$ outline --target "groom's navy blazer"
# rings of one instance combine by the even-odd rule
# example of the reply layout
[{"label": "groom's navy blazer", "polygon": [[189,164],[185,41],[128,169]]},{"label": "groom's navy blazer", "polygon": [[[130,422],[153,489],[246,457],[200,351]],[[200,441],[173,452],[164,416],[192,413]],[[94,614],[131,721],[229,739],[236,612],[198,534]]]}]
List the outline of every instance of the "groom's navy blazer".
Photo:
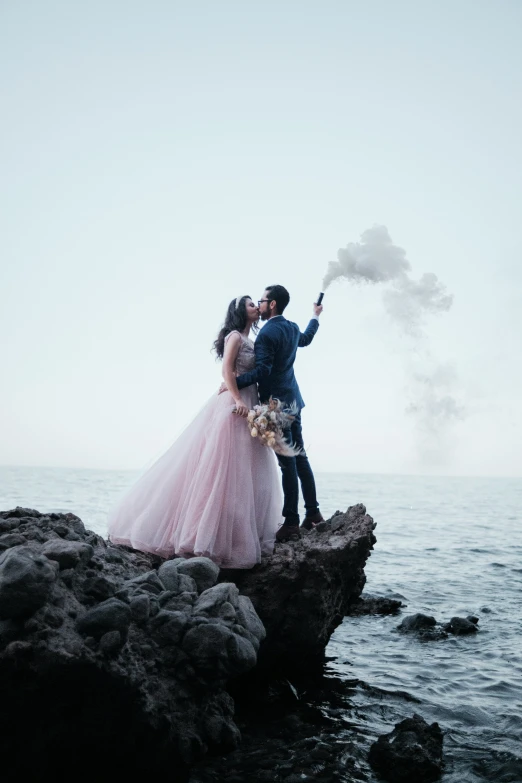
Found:
[{"label": "groom's navy blazer", "polygon": [[256,365],[254,370],[244,373],[237,377],[237,384],[240,389],[257,382],[260,400],[264,403],[271,396],[289,404],[295,401],[300,410],[305,406],[295,377],[293,367],[296,356],[297,348],[308,346],[313,339],[319,326],[319,319],[312,319],[302,334],[298,325],[279,315],[269,319],[261,330],[255,342]]}]

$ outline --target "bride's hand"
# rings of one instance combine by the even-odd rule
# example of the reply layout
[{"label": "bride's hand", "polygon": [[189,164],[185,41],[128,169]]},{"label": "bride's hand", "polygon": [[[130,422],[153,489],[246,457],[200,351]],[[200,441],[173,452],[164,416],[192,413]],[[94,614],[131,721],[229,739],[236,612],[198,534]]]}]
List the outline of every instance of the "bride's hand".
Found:
[{"label": "bride's hand", "polygon": [[235,413],[240,416],[246,418],[248,415],[249,410],[247,406],[244,404],[242,400],[238,400],[237,402],[236,400],[236,406],[234,410]]},{"label": "bride's hand", "polygon": [[228,390],[228,388],[225,382],[222,382],[218,390],[218,395]]}]

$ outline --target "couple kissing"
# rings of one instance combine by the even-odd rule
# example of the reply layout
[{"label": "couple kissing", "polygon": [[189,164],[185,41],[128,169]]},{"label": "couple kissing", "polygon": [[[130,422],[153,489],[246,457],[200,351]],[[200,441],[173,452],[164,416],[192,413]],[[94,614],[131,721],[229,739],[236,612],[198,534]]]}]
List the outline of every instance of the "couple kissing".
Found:
[{"label": "couple kissing", "polygon": [[[294,373],[294,364],[298,348],[310,345],[318,329],[322,305],[313,304],[313,316],[304,332],[282,315],[291,299],[287,289],[280,285],[267,286],[257,304],[248,296],[239,296],[230,302],[223,325],[214,343],[215,352],[222,361],[223,384],[165,454],[129,489],[109,516],[109,537],[112,542],[166,557],[207,556],[223,568],[250,568],[260,561],[262,554],[272,554],[275,541],[284,541],[300,534],[300,520],[298,507],[300,483],[306,512],[301,527],[309,529],[322,520],[317,500],[314,476],[303,443],[301,414],[304,404]],[[296,456],[277,455],[251,435],[244,418],[260,401],[265,402],[275,397],[288,407],[293,406],[293,420],[283,435]],[[259,319],[266,324],[259,330]],[[250,334],[258,335],[254,344]]]}]

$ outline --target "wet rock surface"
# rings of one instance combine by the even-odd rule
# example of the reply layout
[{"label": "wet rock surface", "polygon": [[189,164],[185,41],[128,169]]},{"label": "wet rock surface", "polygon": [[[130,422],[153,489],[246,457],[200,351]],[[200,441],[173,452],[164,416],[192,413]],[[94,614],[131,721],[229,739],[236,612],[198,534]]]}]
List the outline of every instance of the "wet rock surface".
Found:
[{"label": "wet rock surface", "polygon": [[376,540],[374,535],[375,523],[362,503],[349,508],[346,513],[336,512],[333,517],[309,532],[304,530],[300,540],[276,545],[274,554],[249,571],[221,570],[220,579],[235,583],[243,594],[249,597],[266,629],[266,637],[259,650],[258,669],[285,672],[293,676],[298,669],[304,672],[320,668],[324,662],[324,650],[331,636],[362,592],[366,580],[364,567]]},{"label": "wet rock surface", "polygon": [[334,677],[315,676],[301,681],[294,679],[295,685],[284,679],[264,681],[262,677],[246,692],[238,682],[232,690],[237,707],[237,719],[242,735],[242,742],[239,748],[225,756],[208,757],[192,769],[189,783],[220,783],[225,780],[234,783],[308,783],[351,783],[373,779],[367,760],[367,743],[354,735],[353,728],[348,727],[344,719],[350,711],[350,698],[354,688],[360,684],[357,680],[346,682]]},{"label": "wet rock surface", "polygon": [[392,783],[429,783],[436,780],[441,776],[443,768],[442,756],[443,744],[443,734],[437,722],[429,725],[422,717],[414,713],[413,717],[405,719],[396,725],[393,731],[386,735],[381,736],[371,747],[369,755],[369,760],[372,767],[381,778]]},{"label": "wet rock surface", "polygon": [[368,594],[363,594],[352,602],[349,607],[348,612],[348,616],[381,615],[393,615],[398,614],[405,605],[400,600],[387,597],[375,596]]},{"label": "wet rock surface", "polygon": [[458,617],[453,617],[449,622],[444,624],[438,623],[434,617],[420,613],[415,614],[408,616],[397,626],[397,630],[402,633],[412,633],[417,635],[417,637],[423,641],[435,641],[447,639],[449,635],[468,635],[478,633],[478,617],[470,615],[466,618]]}]

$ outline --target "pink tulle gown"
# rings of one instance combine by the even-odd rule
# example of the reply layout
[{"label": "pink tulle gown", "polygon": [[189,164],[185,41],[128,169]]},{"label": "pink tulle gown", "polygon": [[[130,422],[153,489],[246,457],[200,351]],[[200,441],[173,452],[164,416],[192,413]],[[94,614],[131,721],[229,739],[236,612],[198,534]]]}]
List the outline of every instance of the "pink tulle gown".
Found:
[{"label": "pink tulle gown", "polygon": [[[124,496],[109,516],[109,537],[112,542],[166,557],[203,555],[210,558],[223,568],[249,568],[260,562],[261,554],[273,552],[276,529],[282,521],[282,496],[279,471],[273,451],[252,438],[246,420],[233,413],[234,401],[229,391],[214,395],[165,454],[145,472]],[[236,364],[237,374],[254,368],[255,360],[252,340],[243,337]],[[258,403],[257,386],[252,385],[239,392],[249,409]]]}]

